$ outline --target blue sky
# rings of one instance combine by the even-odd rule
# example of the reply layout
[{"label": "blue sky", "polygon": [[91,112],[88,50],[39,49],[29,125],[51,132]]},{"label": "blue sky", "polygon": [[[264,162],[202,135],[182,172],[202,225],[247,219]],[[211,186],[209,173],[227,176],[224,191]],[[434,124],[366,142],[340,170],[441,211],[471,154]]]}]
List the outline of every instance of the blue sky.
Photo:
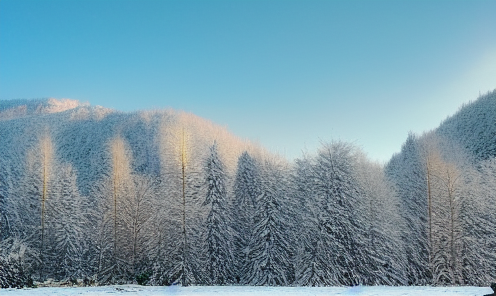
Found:
[{"label": "blue sky", "polygon": [[55,97],[76,99],[124,111],[169,107],[194,113],[230,129],[235,135],[255,141],[291,159],[300,156],[302,150],[316,151],[320,141],[339,140],[350,141],[361,147],[372,159],[384,162],[400,149],[409,131],[420,132],[434,128],[447,116],[456,112],[461,105],[496,87],[496,1],[372,1],[256,1],[174,1],[70,0],[48,1],[0,0],[0,99]]}]

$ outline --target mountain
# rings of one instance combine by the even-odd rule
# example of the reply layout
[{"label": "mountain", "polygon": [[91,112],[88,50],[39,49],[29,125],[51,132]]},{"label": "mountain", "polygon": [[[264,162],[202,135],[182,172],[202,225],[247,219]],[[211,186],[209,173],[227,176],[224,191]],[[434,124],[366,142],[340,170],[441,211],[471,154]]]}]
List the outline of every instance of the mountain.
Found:
[{"label": "mountain", "polygon": [[50,98],[46,99],[42,99],[28,100],[24,99],[1,101],[0,104],[0,120],[6,120],[38,114],[46,114],[62,112],[68,110],[76,108],[80,106],[86,106],[89,104],[83,104],[76,100],[66,99],[59,99]]},{"label": "mountain", "polygon": [[484,160],[496,157],[496,90],[481,96],[476,100],[462,106],[459,111],[442,122],[435,132],[447,138],[451,141],[456,143],[464,148],[478,160]]},{"label": "mountain", "polygon": [[403,146],[401,152],[393,156],[385,168],[386,174],[396,187],[397,195],[400,199],[400,211],[403,218],[407,223],[406,232],[412,234],[403,238],[410,263],[407,273],[412,284],[460,284],[473,283],[482,285],[494,278],[496,271],[493,266],[496,261],[496,208],[494,201],[496,197],[496,89],[461,107],[459,111],[442,122],[439,127],[420,135],[410,134]]},{"label": "mountain", "polygon": [[106,284],[133,283],[160,285],[266,285],[270,286],[401,285],[484,285],[496,276],[496,204],[496,90],[464,106],[434,129],[420,135],[409,134],[401,150],[384,167],[371,161],[353,144],[336,141],[324,144],[314,153],[307,153],[292,163],[232,134],[226,129],[192,114],[171,110],[138,111],[126,113],[65,99],[0,101],[0,287],[21,287],[36,281],[54,280]]},{"label": "mountain", "polygon": [[13,169],[24,170],[26,158],[30,149],[37,149],[41,137],[49,137],[53,143],[54,156],[58,162],[69,164],[78,172],[78,188],[85,194],[89,192],[92,182],[102,177],[110,165],[108,156],[109,144],[114,137],[120,136],[124,138],[131,157],[131,170],[143,173],[159,173],[162,162],[160,153],[170,153],[163,150],[166,136],[180,132],[176,129],[180,126],[185,131],[188,143],[191,148],[191,158],[196,161],[202,159],[205,150],[216,141],[223,157],[231,171],[235,168],[237,158],[242,151],[246,150],[264,154],[262,149],[229,133],[226,129],[191,114],[169,110],[124,113],[98,106],[94,107],[75,100],[63,99],[41,99],[39,100],[22,100],[0,101],[0,148],[2,152],[2,160],[10,163]]},{"label": "mountain", "polygon": [[[238,158],[243,153],[248,153],[262,164],[265,158],[283,160],[271,155],[258,146],[234,136],[225,129],[195,115],[171,110],[144,111],[125,113],[97,106],[93,107],[74,100],[43,99],[0,101],[0,235],[3,253],[22,255],[24,271],[38,270],[40,279],[48,275],[57,278],[98,276],[100,281],[115,282],[127,280],[130,273],[147,272],[144,268],[153,268],[144,262],[143,254],[155,260],[160,257],[164,266],[175,262],[174,268],[186,261],[178,261],[178,250],[182,248],[183,234],[192,243],[190,252],[202,242],[201,223],[208,213],[206,208],[201,206],[208,190],[206,163],[210,156],[211,147],[216,146],[216,160],[222,163],[225,186],[231,194]],[[170,254],[171,258],[158,255],[164,252]],[[71,254],[69,258],[61,257],[60,253]],[[102,269],[112,271],[104,274]],[[162,278],[161,282],[170,281]]]}]

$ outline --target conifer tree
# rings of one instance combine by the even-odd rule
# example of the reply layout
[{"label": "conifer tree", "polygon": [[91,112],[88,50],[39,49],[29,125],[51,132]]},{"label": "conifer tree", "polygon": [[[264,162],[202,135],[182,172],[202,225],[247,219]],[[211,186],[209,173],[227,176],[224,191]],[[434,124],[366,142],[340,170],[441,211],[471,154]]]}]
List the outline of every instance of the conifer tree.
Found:
[{"label": "conifer tree", "polygon": [[383,169],[379,164],[368,161],[364,155],[360,155],[357,167],[357,182],[360,189],[361,198],[363,202],[360,203],[363,208],[354,210],[358,212],[362,218],[361,223],[365,226],[367,235],[364,239],[364,251],[365,259],[367,264],[363,267],[365,274],[363,278],[363,284],[370,285],[404,285],[408,282],[405,274],[406,266],[406,257],[403,243],[401,239],[401,234],[405,228],[403,221],[399,214],[399,203],[395,188],[386,177]]},{"label": "conifer tree", "polygon": [[135,276],[149,272],[152,267],[147,265],[151,259],[148,253],[153,247],[154,240],[153,227],[156,218],[156,211],[153,197],[158,194],[157,189],[160,181],[151,176],[133,175],[135,191],[131,201],[129,214],[131,237],[131,273]]},{"label": "conifer tree", "polygon": [[22,236],[31,250],[37,250],[36,254],[30,253],[27,260],[28,264],[32,270],[37,269],[39,279],[43,280],[46,275],[46,265],[47,228],[46,221],[48,204],[52,198],[54,178],[53,172],[56,171],[56,166],[52,139],[48,129],[46,129],[35,143],[32,148],[28,150],[26,162],[26,169],[23,177],[20,181],[22,185],[16,189],[18,195],[26,197],[22,200],[16,199],[14,208],[18,210],[17,214],[17,218]]},{"label": "conifer tree", "polygon": [[101,218],[99,240],[100,244],[99,249],[99,275],[100,281],[107,283],[125,283],[131,276],[132,242],[132,233],[131,229],[132,219],[129,214],[132,210],[132,199],[135,193],[133,179],[130,166],[130,157],[126,143],[122,137],[118,135],[110,141],[109,146],[110,165],[111,165],[108,175],[102,181],[96,189],[96,194],[100,196],[100,212]]},{"label": "conifer tree", "polygon": [[333,284],[332,268],[329,268],[328,263],[327,251],[330,246],[331,241],[325,239],[325,233],[321,223],[321,207],[318,196],[315,191],[315,177],[313,167],[313,159],[307,156],[301,159],[297,159],[295,163],[295,170],[292,180],[294,198],[299,202],[300,216],[299,237],[295,262],[295,281],[296,285],[309,286],[324,286]]},{"label": "conifer tree", "polygon": [[355,163],[353,146],[342,142],[336,142],[329,144],[324,144],[317,155],[314,169],[315,183],[315,190],[318,197],[321,210],[319,214],[319,223],[323,240],[327,246],[321,249],[325,252],[330,275],[331,284],[354,285],[361,283],[362,275],[359,268],[366,263],[362,253],[362,239],[364,235],[356,209],[361,208],[356,205],[360,202],[355,177]]},{"label": "conifer tree", "polygon": [[205,180],[198,180],[203,174],[202,169],[197,167],[202,163],[193,163],[197,154],[192,152],[195,148],[190,131],[176,118],[165,120],[161,130],[161,140],[160,144],[162,163],[163,185],[162,189],[164,193],[163,207],[169,210],[159,218],[164,220],[159,222],[163,227],[159,229],[161,240],[160,245],[165,246],[167,251],[157,249],[157,262],[154,267],[154,277],[153,282],[162,284],[181,283],[184,287],[194,283],[202,276],[203,272],[200,262],[201,256],[194,256],[196,250],[200,248],[201,238],[200,223],[192,223],[202,219],[199,213],[200,208],[195,208],[194,201],[201,199],[198,195]]},{"label": "conifer tree", "polygon": [[206,225],[207,232],[206,237],[206,243],[208,250],[208,254],[207,267],[210,283],[214,285],[220,285],[233,283],[233,256],[231,242],[231,236],[232,232],[230,228],[228,200],[225,181],[226,183],[225,169],[223,164],[219,158],[217,150],[217,144],[215,143],[210,149],[210,155],[206,162],[206,183],[208,188],[206,198],[203,205],[209,207],[209,212]]},{"label": "conifer tree", "polygon": [[291,234],[290,217],[288,212],[287,187],[287,179],[281,167],[273,161],[268,160],[265,164],[263,169],[260,195],[257,197],[254,221],[255,225],[252,231],[252,240],[250,241],[248,257],[248,267],[243,275],[242,282],[251,285],[267,285],[271,286],[282,285],[288,285],[292,283],[294,279],[293,258],[292,242],[290,238]]},{"label": "conifer tree", "polygon": [[420,156],[421,148],[417,136],[410,134],[402,147],[401,153],[393,156],[385,168],[387,176],[392,180],[395,185],[400,201],[400,215],[405,220],[406,230],[402,234],[402,238],[406,252],[407,268],[406,273],[409,285],[424,285],[432,282],[432,276],[429,261],[428,211],[427,192],[427,183],[424,164]]},{"label": "conifer tree", "polygon": [[49,202],[50,208],[47,221],[51,228],[49,257],[52,274],[57,280],[80,279],[89,275],[83,270],[86,266],[84,254],[88,247],[86,238],[84,237],[85,231],[84,226],[89,222],[88,215],[89,206],[86,198],[81,196],[78,191],[76,183],[76,174],[71,165],[63,165],[57,173],[59,182],[55,186],[52,200]]},{"label": "conifer tree", "polygon": [[240,281],[242,276],[248,267],[248,262],[249,247],[251,243],[252,235],[252,231],[254,227],[255,205],[256,200],[260,194],[261,184],[259,169],[254,159],[245,150],[239,158],[234,186],[234,193],[235,197],[231,216],[236,218],[232,220],[233,225],[234,235],[233,240],[236,271],[236,281]]},{"label": "conifer tree", "polygon": [[40,161],[41,167],[41,182],[42,180],[41,189],[41,245],[40,250],[41,272],[41,277],[43,277],[44,262],[45,242],[45,230],[46,208],[47,201],[49,197],[48,193],[51,173],[53,157],[53,147],[51,139],[49,135],[45,134],[40,140],[40,147],[41,157]]}]

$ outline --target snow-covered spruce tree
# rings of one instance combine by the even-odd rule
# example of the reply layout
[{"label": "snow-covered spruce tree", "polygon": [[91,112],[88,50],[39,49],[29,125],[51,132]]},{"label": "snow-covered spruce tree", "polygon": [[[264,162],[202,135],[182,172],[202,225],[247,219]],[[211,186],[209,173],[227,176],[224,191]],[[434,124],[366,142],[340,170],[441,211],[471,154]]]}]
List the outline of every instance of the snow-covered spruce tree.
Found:
[{"label": "snow-covered spruce tree", "polygon": [[427,197],[427,183],[424,164],[420,156],[420,148],[417,137],[413,134],[409,134],[408,138],[404,144],[400,153],[393,156],[385,168],[387,176],[395,185],[399,199],[400,207],[400,213],[405,222],[406,228],[402,234],[402,238],[406,252],[407,267],[406,274],[409,285],[423,285],[431,283],[432,279],[429,262],[428,210]]},{"label": "snow-covered spruce tree", "polygon": [[484,286],[496,278],[496,254],[494,251],[496,248],[496,205],[493,200],[496,200],[496,158],[480,161],[471,171],[464,171],[464,180],[466,180],[464,187],[460,206],[461,210],[460,215],[461,225],[463,229],[462,244],[459,257],[462,262],[462,272],[463,284]]},{"label": "snow-covered spruce tree", "polygon": [[[24,246],[24,250],[21,262],[24,272],[34,278],[38,279],[40,266],[39,262],[40,240],[39,229],[40,231],[40,202],[36,190],[29,186],[29,181],[33,176],[25,172],[18,182],[18,187],[14,189],[6,203],[7,215],[9,231],[9,235],[1,241],[1,250],[3,251],[11,248],[15,241],[21,242]],[[18,196],[23,198],[14,198],[14,196]]]},{"label": "snow-covered spruce tree", "polygon": [[255,225],[252,231],[251,240],[248,249],[248,266],[242,275],[241,282],[250,285],[267,285],[271,286],[282,285],[290,285],[294,280],[294,275],[293,258],[294,256],[291,226],[292,221],[289,210],[288,189],[288,179],[286,175],[287,169],[275,160],[266,160],[261,173],[261,189],[260,194],[257,198],[255,206],[256,208],[254,220]]},{"label": "snow-covered spruce tree", "polygon": [[128,214],[130,218],[131,242],[131,272],[135,277],[144,274],[148,274],[152,270],[150,253],[152,253],[153,248],[152,244],[155,242],[154,235],[153,219],[156,218],[156,214],[154,198],[158,193],[157,189],[160,181],[152,176],[138,175],[133,175],[135,188]]},{"label": "snow-covered spruce tree", "polygon": [[48,274],[58,280],[81,279],[89,276],[84,255],[88,248],[88,241],[86,236],[89,219],[88,214],[89,206],[87,202],[87,198],[80,195],[76,183],[76,173],[70,164],[66,165],[62,165],[56,174],[58,182],[54,184],[53,198],[46,203],[50,206],[47,211],[47,225],[50,231],[46,237],[50,239],[47,245],[47,259],[49,259],[47,266],[51,272]]},{"label": "snow-covered spruce tree", "polygon": [[363,281],[365,261],[363,253],[363,239],[365,235],[360,215],[356,210],[360,208],[359,190],[355,176],[355,149],[349,144],[342,142],[336,142],[324,145],[319,151],[315,161],[314,170],[314,187],[320,206],[319,217],[322,239],[326,244],[324,248],[329,271],[331,285],[356,285]]},{"label": "snow-covered spruce tree", "polygon": [[23,264],[24,255],[27,247],[19,240],[15,238],[11,238],[0,242],[0,288],[23,288],[32,285],[32,280],[29,274],[24,271]]},{"label": "snow-covered spruce tree", "polygon": [[[27,147],[35,147],[39,142],[38,138],[34,135],[30,136],[24,132],[28,129],[23,121],[2,121],[0,124],[0,151],[2,151],[0,159],[0,241],[15,237],[18,239],[25,239],[27,232],[21,222],[21,218],[26,218],[20,211],[28,202],[27,187],[28,183],[22,183],[28,177],[27,170]],[[32,212],[31,218],[39,217],[39,212]],[[39,201],[33,201],[38,208]]]},{"label": "snow-covered spruce tree", "polygon": [[292,179],[292,186],[294,199],[299,202],[300,216],[298,231],[298,239],[295,263],[295,284],[301,286],[325,286],[335,284],[337,281],[333,278],[332,267],[328,267],[328,252],[331,241],[327,239],[321,221],[321,204],[315,191],[314,159],[307,156],[303,158],[295,161],[294,171]]},{"label": "snow-covered spruce tree", "polygon": [[439,211],[439,199],[436,194],[436,184],[438,180],[436,177],[442,162],[440,154],[438,150],[438,139],[433,132],[429,132],[422,137],[419,141],[419,157],[423,165],[426,183],[426,193],[425,191],[427,210],[427,222],[429,262],[430,275],[432,276],[431,283],[436,285],[438,282],[438,274],[442,273],[436,265],[439,265],[439,258],[438,247],[435,243],[437,235],[436,234],[436,221],[440,219],[435,219]]},{"label": "snow-covered spruce tree", "polygon": [[210,149],[210,155],[206,162],[206,166],[205,170],[206,176],[206,184],[208,187],[207,195],[203,205],[209,207],[209,212],[206,223],[206,238],[207,254],[208,258],[206,262],[207,271],[210,285],[220,285],[231,284],[234,282],[233,271],[234,258],[231,238],[232,232],[229,219],[230,218],[226,186],[225,168],[219,157],[217,150],[217,145],[215,142]]},{"label": "snow-covered spruce tree", "polygon": [[[481,228],[476,228],[483,231],[483,235],[478,237],[484,237],[486,234],[483,250],[484,263],[482,265],[482,270],[487,270],[485,276],[480,278],[486,280],[481,282],[471,281],[476,284],[482,283],[480,284],[486,283],[496,278],[496,266],[492,263],[496,262],[496,252],[492,251],[496,249],[496,203],[494,202],[496,199],[496,157],[492,157],[484,161],[479,164],[479,170],[481,177],[481,184],[483,185],[484,191],[479,195],[484,202],[484,206],[485,210],[483,219],[480,223]],[[477,217],[477,212],[474,212],[473,216]],[[483,240],[479,240],[479,244],[483,242]],[[467,186],[468,190],[471,186]],[[472,249],[470,250],[474,251],[476,250]]]},{"label": "snow-covered spruce tree", "polygon": [[260,194],[261,184],[259,169],[255,160],[245,150],[239,158],[234,186],[234,203],[232,209],[232,227],[235,234],[233,239],[235,262],[236,281],[239,283],[248,266],[248,260],[249,248],[251,240],[252,231],[254,227],[255,205],[255,201]]},{"label": "snow-covered spruce tree", "polygon": [[365,239],[364,253],[367,264],[365,267],[366,273],[363,279],[363,284],[370,285],[404,285],[408,282],[405,273],[406,267],[405,252],[403,243],[401,239],[401,234],[404,228],[403,221],[399,215],[399,203],[394,188],[386,178],[382,167],[378,164],[370,162],[363,154],[358,158],[357,171],[357,180],[360,187],[363,208],[359,210],[362,217],[362,222],[366,227],[366,231],[367,235]]},{"label": "snow-covered spruce tree", "polygon": [[6,239],[10,232],[9,222],[7,211],[7,197],[11,189],[9,185],[7,180],[9,177],[8,171],[9,173],[8,167],[9,167],[7,159],[4,157],[0,157],[0,242],[5,239]]},{"label": "snow-covered spruce tree", "polygon": [[16,234],[15,223],[18,219],[18,211],[15,207],[16,203],[15,198],[13,194],[16,182],[20,182],[20,178],[16,174],[15,166],[24,168],[21,161],[15,164],[9,159],[5,157],[0,157],[0,242],[7,239],[11,236]]}]

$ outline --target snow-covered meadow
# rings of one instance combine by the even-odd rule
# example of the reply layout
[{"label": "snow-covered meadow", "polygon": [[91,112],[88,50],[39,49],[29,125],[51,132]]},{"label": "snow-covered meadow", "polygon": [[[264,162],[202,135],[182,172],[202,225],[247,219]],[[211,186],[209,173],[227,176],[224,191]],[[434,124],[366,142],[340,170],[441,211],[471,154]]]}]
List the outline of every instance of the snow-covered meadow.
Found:
[{"label": "snow-covered meadow", "polygon": [[274,296],[305,296],[310,295],[315,296],[348,295],[373,296],[412,296],[416,295],[429,296],[444,295],[442,296],[455,295],[472,296],[489,294],[493,292],[487,287],[473,287],[469,286],[459,287],[447,287],[411,286],[407,287],[375,286],[335,287],[284,287],[242,286],[191,286],[187,287],[175,286],[155,286],[123,285],[115,286],[83,287],[49,287],[29,289],[0,289],[0,295],[5,296],[11,295],[20,296],[55,295],[62,295],[66,296],[75,295],[83,295],[87,296],[100,295],[151,295],[200,296],[222,295],[257,296],[269,295]]}]

